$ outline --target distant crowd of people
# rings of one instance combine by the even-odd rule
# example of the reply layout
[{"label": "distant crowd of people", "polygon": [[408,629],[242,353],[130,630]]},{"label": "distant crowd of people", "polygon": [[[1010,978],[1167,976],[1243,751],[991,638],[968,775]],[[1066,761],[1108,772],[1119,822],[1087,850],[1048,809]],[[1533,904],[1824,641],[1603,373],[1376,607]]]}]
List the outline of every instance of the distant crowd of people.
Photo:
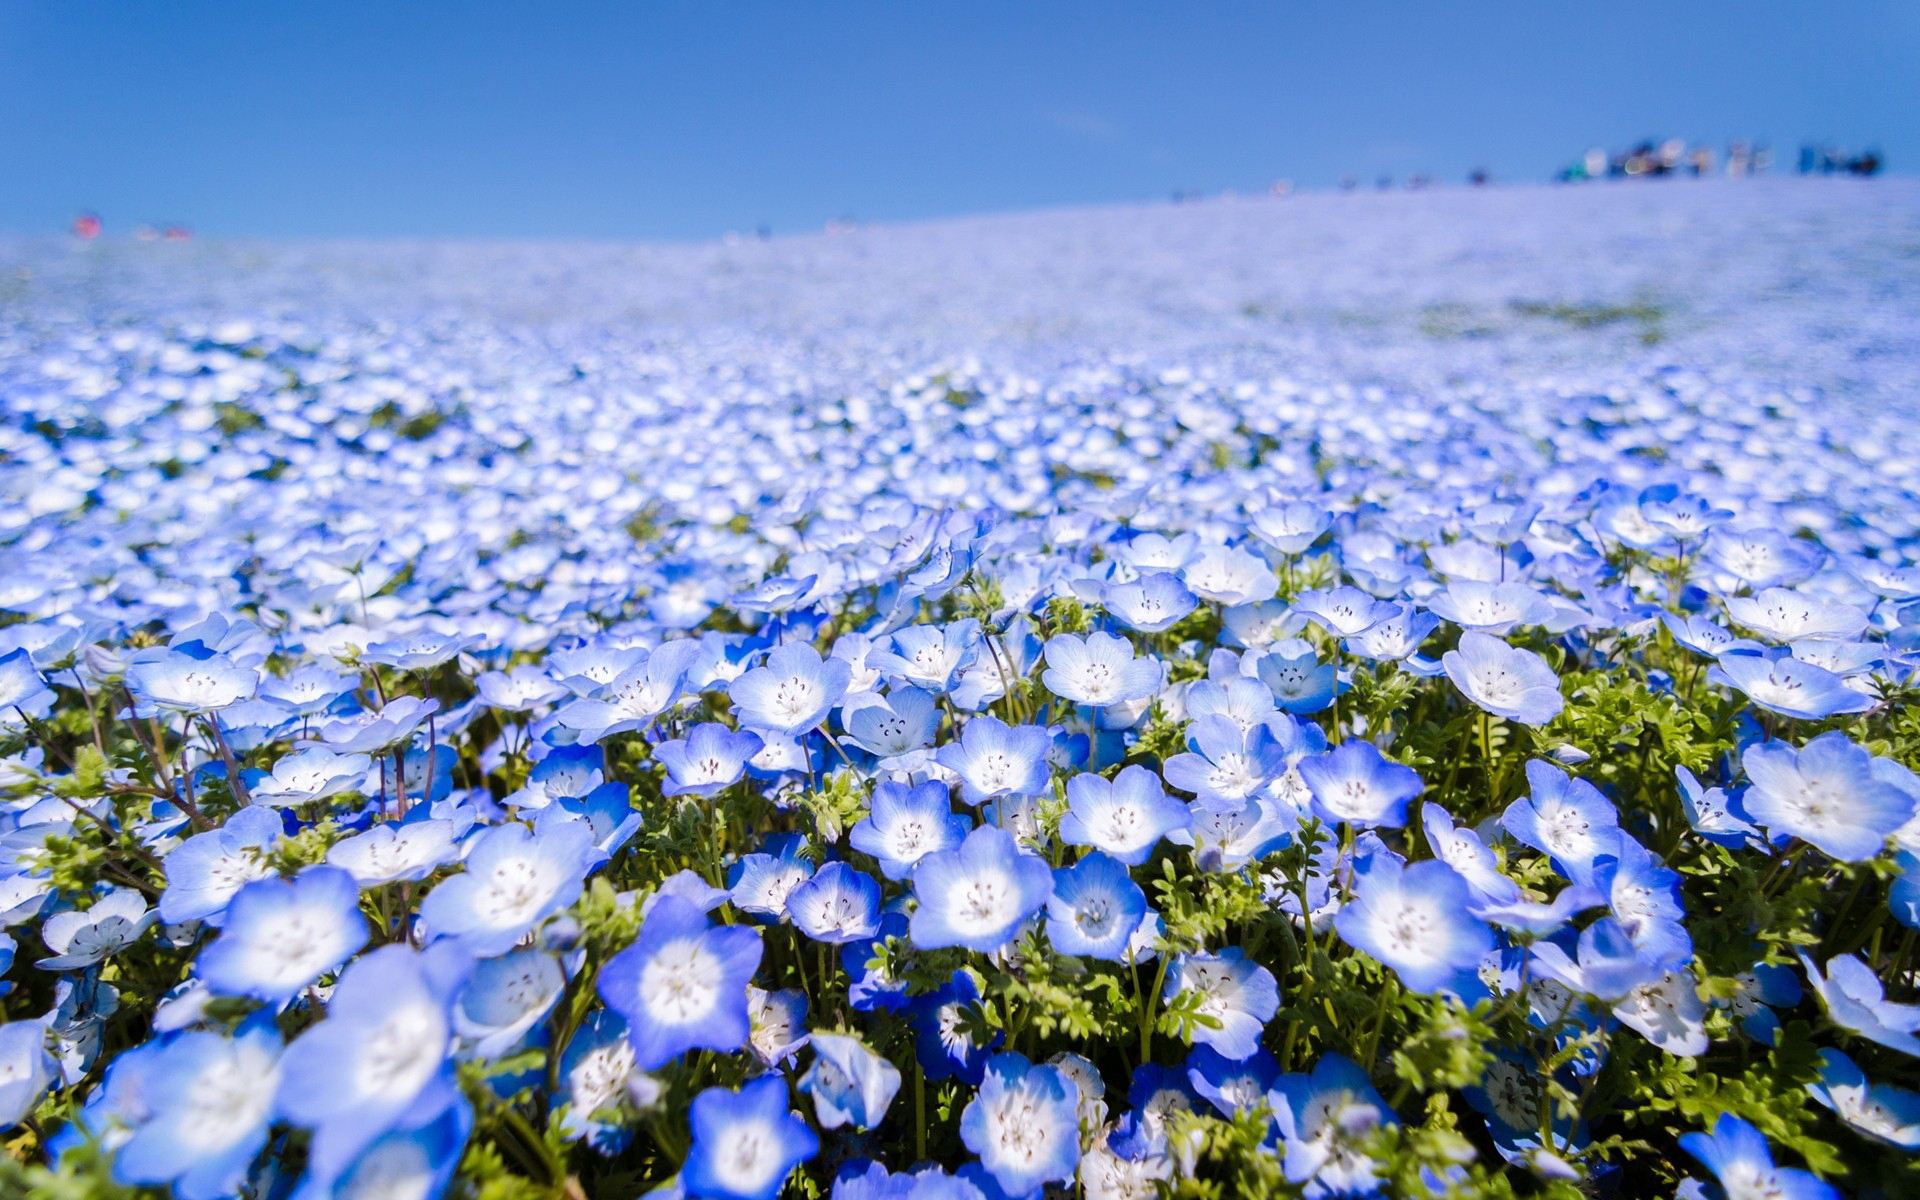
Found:
[{"label": "distant crowd of people", "polygon": [[[1708,176],[1722,171],[1722,159],[1716,147],[1703,142],[1690,144],[1682,138],[1672,138],[1662,141],[1644,140],[1626,151],[1610,154],[1603,148],[1594,148],[1555,175],[1562,183],[1602,178],[1648,178],[1673,175]],[[1863,177],[1875,176],[1885,164],[1878,150],[1871,149],[1856,155],[1835,148],[1808,144],[1801,147],[1797,169],[1804,175],[1845,173]],[[1723,171],[1730,179],[1763,173],[1773,165],[1773,152],[1765,143],[1736,140],[1726,148]]]},{"label": "distant crowd of people", "polygon": [[[191,240],[192,232],[187,225],[176,223],[157,225],[143,223],[135,227],[133,234],[136,239],[143,241],[160,240],[174,242]],[[74,236],[82,240],[92,240],[98,238],[104,230],[104,223],[96,213],[88,212],[79,215],[72,222],[71,231]]]}]

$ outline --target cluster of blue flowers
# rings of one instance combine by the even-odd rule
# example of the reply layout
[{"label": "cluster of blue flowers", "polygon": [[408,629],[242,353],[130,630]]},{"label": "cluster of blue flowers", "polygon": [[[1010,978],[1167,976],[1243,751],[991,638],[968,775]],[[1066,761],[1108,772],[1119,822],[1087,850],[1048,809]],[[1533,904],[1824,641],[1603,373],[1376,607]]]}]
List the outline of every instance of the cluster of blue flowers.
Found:
[{"label": "cluster of blue flowers", "polygon": [[[886,350],[854,318],[839,349],[763,329],[627,347],[525,314],[421,337],[316,294],[306,324],[46,310],[44,326],[0,339],[0,615],[0,1127],[11,1129],[0,1189],[38,1197],[168,1193],[179,1199],[587,1195],[1025,1197],[1068,1184],[1097,1199],[1179,1194],[1833,1196],[1914,1194],[1920,1118],[1920,501],[1864,390],[1786,393],[1697,338],[1698,369],[1631,338],[1604,343],[1619,361],[1554,378],[1574,342],[1504,334],[1527,382],[1356,388],[1253,370],[1151,366],[1117,354],[1032,375]],[[131,307],[185,283],[133,259],[94,264]],[[999,325],[980,342],[1031,364]]]}]

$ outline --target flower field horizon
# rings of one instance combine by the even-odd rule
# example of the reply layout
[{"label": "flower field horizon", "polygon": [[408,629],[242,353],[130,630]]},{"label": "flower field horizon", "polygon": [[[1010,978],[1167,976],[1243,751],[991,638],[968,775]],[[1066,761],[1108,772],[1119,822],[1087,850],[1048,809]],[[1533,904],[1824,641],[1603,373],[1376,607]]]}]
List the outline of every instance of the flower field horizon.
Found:
[{"label": "flower field horizon", "polygon": [[1762,179],[1255,197],[963,218],[691,246],[573,242],[0,240],[0,1196],[326,1198],[1424,1196],[1901,1197],[1920,1192],[1920,457],[1920,181]]}]

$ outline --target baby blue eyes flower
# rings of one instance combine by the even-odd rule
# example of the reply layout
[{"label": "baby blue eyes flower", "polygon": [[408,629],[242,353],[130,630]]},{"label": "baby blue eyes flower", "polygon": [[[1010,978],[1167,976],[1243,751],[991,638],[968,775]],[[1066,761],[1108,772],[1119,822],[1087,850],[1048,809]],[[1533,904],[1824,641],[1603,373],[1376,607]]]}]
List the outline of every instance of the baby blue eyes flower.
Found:
[{"label": "baby blue eyes flower", "polygon": [[1159,689],[1164,668],[1155,658],[1135,658],[1133,645],[1123,637],[1096,632],[1083,637],[1061,633],[1046,643],[1047,668],[1041,679],[1050,692],[1075,704],[1101,707],[1125,703],[1151,695]]},{"label": "baby blue eyes flower", "polygon": [[1264,560],[1249,550],[1215,546],[1205,550],[1179,568],[1179,573],[1188,587],[1203,599],[1224,605],[1235,605],[1261,602],[1273,598],[1278,590],[1278,578]]},{"label": "baby blue eyes flower", "polygon": [[721,724],[708,722],[696,725],[685,738],[660,743],[653,748],[653,756],[667,768],[668,777],[662,789],[665,796],[691,795],[703,797],[710,796],[738,781],[743,776],[747,762],[764,746],[763,738],[750,731],[734,731]]},{"label": "baby blue eyes flower", "polygon": [[598,991],[607,1005],[626,1020],[638,1070],[655,1070],[689,1049],[737,1050],[748,1042],[747,988],[764,950],[757,931],[742,926],[713,927],[699,907],[675,896],[658,900],[644,920],[637,941],[611,958],[598,976]]},{"label": "baby blue eyes flower", "polygon": [[1310,501],[1296,500],[1265,507],[1253,513],[1248,522],[1249,531],[1262,542],[1284,555],[1296,556],[1308,549],[1332,524],[1332,513]]},{"label": "baby blue eyes flower", "polygon": [[823,659],[811,645],[792,642],[773,651],[766,665],[744,673],[734,680],[729,689],[741,726],[783,735],[796,735],[816,728],[847,693],[852,669],[843,659]]},{"label": "baby blue eyes flower", "polygon": [[434,938],[457,938],[475,956],[499,955],[512,948],[539,923],[580,896],[588,864],[595,851],[592,828],[584,821],[545,823],[538,834],[517,823],[491,827],[477,836],[467,852],[465,872],[440,882],[421,903],[420,915]]},{"label": "baby blue eyes flower", "polygon": [[855,744],[886,762],[922,752],[933,744],[940,718],[934,695],[914,687],[898,687],[883,697],[870,695],[859,705],[850,697],[842,713],[842,723]]},{"label": "baby blue eyes flower", "polygon": [[0,1129],[10,1129],[29,1116],[56,1075],[57,1066],[47,1047],[48,1029],[44,1020],[24,1020],[0,1025]]},{"label": "baby blue eyes flower", "polygon": [[1285,712],[1305,714],[1319,712],[1331,705],[1340,686],[1334,663],[1319,663],[1314,651],[1309,648],[1301,653],[1293,655],[1271,652],[1261,657],[1256,667],[1260,678],[1272,692],[1277,706]]},{"label": "baby blue eyes flower", "polygon": [[787,896],[787,912],[795,927],[812,940],[835,944],[845,944],[871,938],[879,931],[880,887],[871,877],[842,862],[833,862],[825,865],[811,878],[795,887]]},{"label": "baby blue eyes flower", "polygon": [[813,867],[804,856],[805,840],[797,834],[771,836],[766,843],[772,851],[747,854],[734,864],[729,873],[731,885],[729,896],[734,906],[744,912],[777,920],[785,915],[787,900],[792,891],[813,874]]},{"label": "baby blue eyes flower", "polygon": [[1290,1182],[1308,1184],[1308,1196],[1362,1196],[1376,1194],[1378,1187],[1373,1161],[1358,1146],[1377,1129],[1398,1123],[1394,1114],[1374,1087],[1363,1068],[1341,1054],[1327,1053],[1318,1061],[1310,1075],[1290,1074],[1280,1076],[1268,1094],[1283,1149],[1282,1171]]},{"label": "baby blue eyes flower", "polygon": [[1543,625],[1551,621],[1554,611],[1552,604],[1530,585],[1518,582],[1492,583],[1469,580],[1456,580],[1426,602],[1433,613],[1466,629],[1501,637],[1519,625]]},{"label": "baby blue eyes flower", "polygon": [[1816,720],[1839,714],[1864,712],[1874,707],[1875,698],[1848,687],[1844,679],[1817,666],[1791,658],[1724,652],[1707,674],[1708,681],[1743,693],[1754,703],[1767,710],[1800,719]]},{"label": "baby blue eyes flower", "polygon": [[356,716],[327,724],[320,729],[321,739],[335,752],[345,754],[371,754],[389,751],[395,747],[408,743],[440,706],[438,699],[402,696],[393,699],[380,709],[364,712]]},{"label": "baby blue eyes flower", "polygon": [[1829,959],[1823,976],[1803,950],[1797,955],[1830,1020],[1838,1027],[1913,1057],[1920,1057],[1920,1039],[1914,1036],[1920,1029],[1920,1006],[1896,1003],[1886,1000],[1883,982],[1864,962],[1854,955],[1837,955]]},{"label": "baby blue eyes flower", "polygon": [[1694,1131],[1679,1137],[1680,1147],[1706,1167],[1718,1182],[1718,1200],[1841,1200],[1838,1191],[1805,1170],[1775,1166],[1767,1141],[1755,1126],[1729,1113],[1720,1114],[1710,1135]]},{"label": "baby blue eyes flower", "polygon": [[952,812],[949,789],[937,783],[922,783],[911,787],[892,781],[884,781],[875,786],[870,814],[852,827],[848,838],[853,848],[876,859],[885,878],[895,881],[906,879],[918,862],[929,853],[956,848],[967,834],[969,819]]},{"label": "baby blue eyes flower", "polygon": [[219,925],[231,900],[243,886],[273,874],[265,854],[283,834],[282,818],[276,810],[266,807],[241,808],[220,828],[194,835],[169,853],[164,861],[167,886],[156,908],[162,921],[174,924],[196,919]]},{"label": "baby blue eyes flower", "polygon": [[787,1082],[779,1075],[766,1075],[745,1083],[737,1092],[711,1087],[695,1097],[690,1112],[692,1142],[680,1176],[686,1195],[694,1200],[773,1200],[794,1168],[813,1157],[819,1150],[819,1138],[788,1106]]},{"label": "baby blue eyes flower", "polygon": [[961,674],[988,653],[978,620],[964,619],[944,626],[922,625],[909,626],[892,634],[886,647],[869,651],[865,661],[870,668],[930,693],[939,694],[952,690]]},{"label": "baby blue eyes flower", "polygon": [[963,798],[972,805],[1004,795],[1034,795],[1046,790],[1050,776],[1049,756],[1053,742],[1046,730],[1032,725],[1009,726],[995,717],[982,715],[967,721],[957,742],[947,742],[937,750],[937,762],[961,777]]},{"label": "baby blue eyes flower", "polygon": [[1078,774],[1067,780],[1066,791],[1069,806],[1059,825],[1059,839],[1069,845],[1094,847],[1129,867],[1145,863],[1160,840],[1175,830],[1186,828],[1193,820],[1189,807],[1165,793],[1156,774],[1137,764],[1123,768],[1111,781],[1097,774]]},{"label": "baby blue eyes flower", "polygon": [[816,1118],[823,1129],[833,1129],[848,1125],[864,1130],[878,1126],[901,1086],[901,1073],[888,1059],[875,1053],[854,1037],[815,1031],[808,1041],[817,1058],[798,1084],[799,1091],[812,1097]]},{"label": "baby blue eyes flower", "polygon": [[224,655],[215,652],[196,640],[156,651],[127,667],[125,685],[134,702],[134,715],[152,718],[163,713],[195,715],[218,711],[254,696],[261,676],[256,669],[240,666]]},{"label": "baby blue eyes flower", "polygon": [[1069,1077],[1056,1066],[1036,1066],[1021,1055],[1008,1053],[995,1056],[988,1062],[984,1081],[961,1115],[960,1130],[963,1143],[1007,1196],[1024,1196],[1051,1182],[1070,1182],[1080,1157],[1079,1094]]},{"label": "baby blue eyes flower", "polygon": [[1209,1046],[1226,1058],[1237,1061],[1250,1057],[1258,1050],[1264,1026],[1278,1013],[1279,997],[1277,981],[1270,971],[1247,958],[1239,947],[1224,947],[1217,955],[1204,953],[1183,954],[1173,961],[1163,991],[1162,1001],[1171,1002],[1186,993],[1196,997],[1196,1011],[1208,1021],[1194,1024],[1190,1035],[1194,1043]]},{"label": "baby blue eyes flower", "polygon": [[1558,678],[1544,659],[1530,651],[1512,646],[1493,635],[1470,630],[1461,636],[1458,648],[1441,656],[1447,676],[1470,702],[1494,715],[1528,725],[1546,725],[1565,708]]},{"label": "baby blue eyes flower", "polygon": [[1244,729],[1230,718],[1216,715],[1195,720],[1188,731],[1188,752],[1168,757],[1163,768],[1166,780],[1172,786],[1191,792],[1202,801],[1240,805],[1287,768],[1286,753],[1265,724],[1258,724]]},{"label": "baby blue eyes flower", "polygon": [[1741,762],[1752,784],[1743,797],[1747,813],[1774,837],[1799,837],[1840,862],[1858,862],[1878,856],[1893,833],[1915,815],[1915,797],[1876,776],[1873,769],[1874,756],[1837,730],[1813,739],[1797,751],[1782,742],[1763,742],[1748,747]]},{"label": "baby blue eyes flower", "polygon": [[1154,633],[1165,631],[1195,610],[1199,599],[1172,573],[1159,571],[1146,574],[1131,582],[1106,585],[1102,593],[1102,604],[1116,621],[1137,632]]},{"label": "baby blue eyes flower", "polygon": [[45,919],[40,935],[54,955],[37,961],[35,965],[44,970],[61,971],[93,966],[135,942],[158,918],[158,913],[149,910],[140,894],[132,889],[115,889],[102,896],[86,912],[62,911]]},{"label": "baby blue eyes flower", "polygon": [[453,1029],[468,1043],[463,1055],[487,1060],[510,1053],[553,1007],[566,987],[566,976],[555,956],[539,950],[525,950],[476,963],[452,1012]]},{"label": "baby blue eyes flower", "polygon": [[114,1177],[125,1184],[170,1184],[178,1200],[217,1200],[237,1193],[253,1160],[267,1140],[280,1074],[281,1039],[266,1022],[251,1022],[231,1039],[210,1032],[188,1032],[158,1048],[145,1075],[139,1097],[150,1113],[119,1148],[114,1158]]},{"label": "baby blue eyes flower", "polygon": [[1393,968],[1409,991],[1428,994],[1454,984],[1461,975],[1475,970],[1494,944],[1491,929],[1468,911],[1473,897],[1465,879],[1446,863],[1431,860],[1404,867],[1378,860],[1355,880],[1354,898],[1335,916],[1336,929],[1343,940]]},{"label": "baby blue eyes flower", "polygon": [[1332,824],[1346,823],[1359,827],[1398,827],[1405,824],[1406,806],[1425,786],[1414,769],[1388,760],[1369,742],[1356,739],[1345,742],[1328,754],[1303,757],[1296,766],[1312,794],[1314,813]]},{"label": "baby blue eyes flower", "polygon": [[1000,949],[1013,935],[1019,925],[1043,906],[1052,890],[1052,874],[1045,860],[1020,850],[1011,834],[995,826],[983,826],[972,831],[957,849],[935,852],[922,858],[913,873],[913,888],[918,904],[909,920],[912,942],[923,950],[957,946],[984,953]]},{"label": "baby blue eyes flower", "polygon": [[1871,1083],[1852,1060],[1838,1050],[1829,1049],[1821,1052],[1822,1072],[1818,1082],[1806,1085],[1808,1093],[1854,1129],[1868,1136],[1905,1150],[1920,1150],[1920,1093],[1889,1085]]},{"label": "baby blue eyes flower", "polygon": [[1691,826],[1703,839],[1731,849],[1762,841],[1760,831],[1749,823],[1744,805],[1720,788],[1705,788],[1685,766],[1676,767],[1676,775],[1681,791],[1681,798]]},{"label": "baby blue eyes flower", "polygon": [[1124,864],[1096,850],[1071,867],[1053,870],[1053,894],[1047,901],[1049,939],[1059,953],[1119,962],[1126,960],[1130,942],[1147,910],[1145,892],[1131,879]]},{"label": "baby blue eyes flower", "polygon": [[1514,801],[1505,811],[1501,825],[1518,840],[1550,856],[1557,870],[1575,883],[1593,885],[1599,858],[1616,854],[1620,835],[1618,810],[1592,784],[1538,759],[1527,762],[1525,769],[1530,794]]},{"label": "baby blue eyes flower", "polygon": [[1727,612],[1735,622],[1776,643],[1786,643],[1802,639],[1847,640],[1858,636],[1867,626],[1868,614],[1857,607],[1778,587],[1764,589],[1755,596],[1733,596],[1726,599]]},{"label": "baby blue eyes flower", "polygon": [[381,822],[364,833],[345,838],[328,848],[326,862],[349,872],[362,888],[392,882],[422,880],[458,857],[457,839],[464,830],[451,820],[432,819],[428,808],[416,808],[403,823]]},{"label": "baby blue eyes flower", "polygon": [[254,803],[267,805],[288,806],[321,800],[359,790],[367,777],[372,762],[365,754],[338,754],[318,745],[283,755],[269,773],[254,773],[248,784]]},{"label": "baby blue eyes flower", "polygon": [[342,963],[366,943],[370,930],[359,909],[359,888],[350,875],[334,867],[314,865],[291,880],[265,879],[242,886],[228,906],[222,934],[199,956],[200,976],[215,994],[251,996],[270,1003],[283,1003]]}]

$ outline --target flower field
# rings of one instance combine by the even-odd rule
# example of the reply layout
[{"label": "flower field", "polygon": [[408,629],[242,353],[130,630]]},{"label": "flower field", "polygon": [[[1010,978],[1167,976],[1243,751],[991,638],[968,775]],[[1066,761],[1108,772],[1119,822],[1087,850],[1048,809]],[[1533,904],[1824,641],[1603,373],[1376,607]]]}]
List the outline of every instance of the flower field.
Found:
[{"label": "flower field", "polygon": [[1481,1196],[1899,1197],[1920,1194],[1920,518],[1920,183],[1769,180],[1284,198],[1033,214],[704,246],[0,241],[0,1197],[563,1198]]}]

